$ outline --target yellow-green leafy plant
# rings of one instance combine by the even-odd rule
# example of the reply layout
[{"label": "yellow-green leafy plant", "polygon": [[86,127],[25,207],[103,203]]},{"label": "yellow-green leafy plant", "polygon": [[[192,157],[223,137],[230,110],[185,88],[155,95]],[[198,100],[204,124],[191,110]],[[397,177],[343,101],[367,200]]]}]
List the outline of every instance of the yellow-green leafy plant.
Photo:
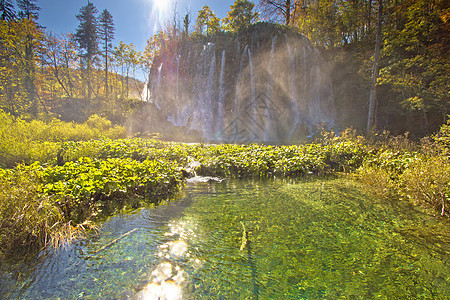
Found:
[{"label": "yellow-green leafy plant", "polygon": [[40,180],[37,174],[39,166],[35,165],[28,167],[20,164],[15,170],[0,170],[0,254],[9,254],[23,250],[28,251],[41,249],[49,244],[56,247],[81,233],[78,228],[65,221],[62,211],[53,202],[51,197],[43,195],[39,192],[40,186]]},{"label": "yellow-green leafy plant", "polygon": [[450,215],[449,211],[450,205],[450,162],[448,158],[444,157],[430,157],[429,159],[418,163],[404,171],[400,178],[400,192],[403,197],[412,201],[416,204],[424,204],[442,215]]}]

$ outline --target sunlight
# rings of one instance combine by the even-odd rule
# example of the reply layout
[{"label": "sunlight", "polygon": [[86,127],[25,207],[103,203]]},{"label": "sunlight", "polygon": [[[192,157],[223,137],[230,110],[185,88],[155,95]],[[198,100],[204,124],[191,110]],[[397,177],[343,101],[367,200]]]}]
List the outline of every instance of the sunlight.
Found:
[{"label": "sunlight", "polygon": [[171,4],[171,1],[163,0],[152,0],[154,6],[156,10],[161,11],[167,11]]},{"label": "sunlight", "polygon": [[151,8],[151,12],[148,17],[147,20],[149,24],[155,32],[163,27],[169,19],[171,15],[174,1],[172,0],[144,0]]}]

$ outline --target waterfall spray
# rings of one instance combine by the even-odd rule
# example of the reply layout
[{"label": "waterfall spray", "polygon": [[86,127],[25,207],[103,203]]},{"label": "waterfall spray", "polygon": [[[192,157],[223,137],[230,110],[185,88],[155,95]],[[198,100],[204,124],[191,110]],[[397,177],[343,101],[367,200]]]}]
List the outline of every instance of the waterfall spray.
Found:
[{"label": "waterfall spray", "polygon": [[237,140],[238,138],[238,124],[240,109],[239,110],[240,100],[240,96],[239,83],[244,64],[244,62],[246,55],[248,47],[248,45],[246,45],[243,52],[240,62],[239,72],[237,76],[237,79],[235,87],[235,96],[234,100],[233,117],[232,123],[233,125],[232,140]]},{"label": "waterfall spray", "polygon": [[217,123],[217,131],[216,136],[218,140],[222,139],[223,121],[223,115],[224,93],[224,81],[225,59],[225,54],[226,54],[225,50],[222,51],[221,66],[219,80],[219,95],[218,102]]},{"label": "waterfall spray", "polygon": [[149,83],[149,102],[154,103],[158,109],[153,118],[165,118],[174,125],[206,140],[244,142],[253,141],[292,142],[307,138],[323,121],[333,125],[335,117],[333,92],[329,75],[320,54],[305,37],[291,31],[277,28],[267,25],[256,27],[258,34],[237,36],[233,41],[216,37],[216,43],[199,44],[195,43],[175,49],[164,48],[150,72]]},{"label": "waterfall spray", "polygon": [[250,88],[251,94],[250,92],[251,97],[250,102],[250,115],[251,119],[250,130],[253,131],[249,134],[253,135],[252,139],[258,139],[257,128],[256,120],[257,114],[256,92],[255,82],[254,71],[253,63],[252,54],[250,49],[248,49],[249,64],[250,78]]},{"label": "waterfall spray", "polygon": [[273,75],[273,64],[275,49],[275,45],[277,38],[276,34],[272,39],[271,49],[268,67],[268,74],[266,90],[265,99],[265,112],[264,141],[271,141],[272,137],[270,136],[271,122],[272,122],[271,109],[270,111],[271,104],[270,102],[273,97],[273,86],[274,82]]}]

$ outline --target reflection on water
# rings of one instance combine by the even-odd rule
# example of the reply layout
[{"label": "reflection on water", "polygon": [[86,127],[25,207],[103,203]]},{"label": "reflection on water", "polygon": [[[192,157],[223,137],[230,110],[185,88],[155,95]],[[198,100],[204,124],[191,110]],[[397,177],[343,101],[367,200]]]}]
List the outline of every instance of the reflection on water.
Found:
[{"label": "reflection on water", "polygon": [[166,237],[179,239],[166,242],[158,246],[157,258],[164,260],[157,265],[151,273],[149,282],[137,296],[138,299],[172,299],[174,300],[183,299],[182,287],[187,284],[188,280],[187,272],[183,269],[186,263],[190,263],[191,254],[188,249],[188,244],[184,239],[195,238],[196,236],[190,223],[171,221],[168,225],[169,231],[163,234]]},{"label": "reflection on water", "polygon": [[341,179],[323,179],[297,182],[270,182],[248,181],[200,182],[188,184],[181,198],[153,209],[141,209],[133,213],[115,216],[105,223],[98,235],[55,252],[44,254],[32,262],[1,266],[0,291],[3,298],[38,299],[224,299],[333,299],[344,298],[367,299],[379,298],[400,299],[443,299],[450,294],[450,239],[447,221],[428,217],[407,203],[375,198],[352,182]]}]

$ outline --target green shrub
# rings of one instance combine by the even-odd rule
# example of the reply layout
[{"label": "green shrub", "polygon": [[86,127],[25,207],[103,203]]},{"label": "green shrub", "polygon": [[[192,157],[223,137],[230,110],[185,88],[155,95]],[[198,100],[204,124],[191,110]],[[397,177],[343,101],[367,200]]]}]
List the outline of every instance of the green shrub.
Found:
[{"label": "green shrub", "polygon": [[407,199],[414,203],[429,207],[443,215],[448,215],[450,192],[450,174],[449,145],[450,128],[448,124],[442,126],[440,131],[430,139],[423,139],[420,146],[416,145],[402,136],[398,138],[394,137],[386,137],[384,142],[381,140],[369,146],[371,148],[363,163],[355,174],[359,180],[374,188],[379,194]]},{"label": "green shrub", "polygon": [[93,114],[86,121],[86,125],[87,125],[92,128],[95,129],[102,131],[105,131],[109,129],[112,125],[111,121],[110,121],[105,118],[100,117],[99,115]]},{"label": "green shrub", "polygon": [[77,161],[68,162],[61,166],[43,168],[40,175],[44,183],[42,193],[53,197],[67,220],[73,221],[77,224],[84,222],[97,213],[102,201],[113,198],[136,197],[144,197],[150,201],[156,202],[177,190],[182,180],[181,172],[174,163],[151,160],[138,161],[127,158],[109,158],[105,160],[100,160],[88,158],[81,158]]},{"label": "green shrub", "polygon": [[369,154],[366,158],[364,163],[370,167],[379,168],[390,174],[391,178],[394,179],[401,175],[405,171],[424,159],[426,159],[424,155],[418,152],[411,152],[404,150],[391,150],[393,149],[378,150],[372,149],[374,150],[369,151]]},{"label": "green shrub", "polygon": [[113,127],[108,120],[94,115],[84,124],[65,123],[54,119],[49,122],[14,120],[8,115],[0,112],[0,165],[12,168],[20,162],[29,163],[41,161],[28,166],[22,165],[10,170],[0,170],[0,250],[6,252],[14,247],[39,248],[51,242],[57,244],[67,236],[73,236],[81,226],[102,211],[113,214],[114,210],[108,208],[110,203],[117,203],[119,207],[127,201],[137,205],[143,199],[154,203],[176,191],[182,182],[182,170],[194,166],[198,175],[244,178],[255,177],[296,177],[308,174],[320,174],[334,172],[354,172],[355,176],[383,196],[402,197],[448,214],[450,172],[448,160],[448,126],[444,125],[439,133],[422,144],[422,148],[408,140],[406,136],[390,137],[387,133],[376,137],[371,142],[357,135],[353,130],[345,131],[339,138],[333,134],[324,134],[320,143],[284,146],[246,145],[233,145],[229,144],[213,145],[170,143],[146,139],[116,139],[124,134],[123,127]]},{"label": "green shrub", "polygon": [[[176,163],[153,160],[136,161],[130,158],[114,158],[103,160],[95,160],[88,158],[82,158],[77,161],[67,163],[62,166],[43,166],[37,163],[28,166],[20,165],[13,169],[6,170],[0,169],[0,252],[9,253],[15,249],[40,249],[49,243],[56,245],[82,232],[93,216],[97,215],[104,208],[109,209],[110,202],[124,202],[128,199],[143,198],[147,201],[155,203],[177,191],[182,181],[181,171]],[[133,201],[138,205],[140,201]]]},{"label": "green shrub", "polygon": [[380,196],[385,197],[389,197],[396,196],[396,182],[392,178],[390,173],[386,170],[382,168],[374,166],[366,165],[356,170],[356,172],[352,175],[356,178],[361,182],[370,187],[374,192]]},{"label": "green shrub", "polygon": [[0,167],[6,167],[10,168],[21,163],[30,164],[36,161],[43,163],[56,163],[57,155],[62,142],[71,141],[85,141],[102,138],[110,138],[114,139],[126,137],[126,131],[124,127],[118,126],[111,126],[111,122],[98,116],[93,116],[83,124],[68,123],[56,119],[46,122],[35,120],[28,122],[22,119],[15,119],[11,116],[5,113],[0,111]]},{"label": "green shrub", "polygon": [[410,200],[416,204],[424,204],[424,205],[432,208],[443,216],[446,214],[450,215],[448,210],[450,206],[450,161],[444,157],[432,157],[424,161],[419,162],[409,168],[401,175],[400,179],[399,188],[401,196]]},{"label": "green shrub", "polygon": [[38,166],[28,167],[20,164],[15,170],[0,170],[0,254],[10,254],[24,249],[28,251],[41,249],[47,245],[51,244],[56,247],[60,244],[77,235],[80,231],[65,221],[62,211],[55,205],[50,197],[42,195],[39,191],[40,186],[39,177],[36,173]]},{"label": "green shrub", "polygon": [[447,124],[443,124],[440,129],[438,133],[432,136],[432,137],[440,151],[441,155],[443,155],[450,156],[450,119],[447,119]]}]

